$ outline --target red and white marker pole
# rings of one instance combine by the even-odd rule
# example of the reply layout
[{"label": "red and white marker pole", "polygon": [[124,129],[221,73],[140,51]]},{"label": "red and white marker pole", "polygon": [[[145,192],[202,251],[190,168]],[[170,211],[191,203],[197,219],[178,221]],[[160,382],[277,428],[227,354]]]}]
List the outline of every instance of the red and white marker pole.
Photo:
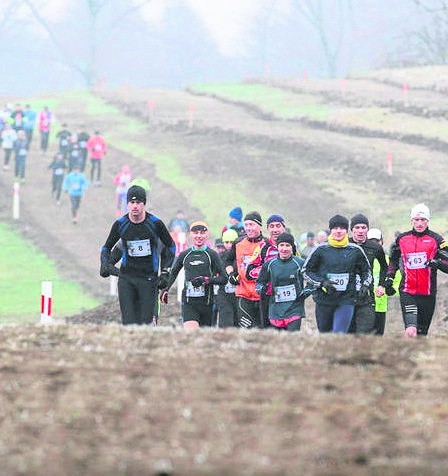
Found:
[{"label": "red and white marker pole", "polygon": [[189,128],[192,128],[193,126],[194,121],[195,105],[194,103],[190,103],[188,107],[188,118]]},{"label": "red and white marker pole", "polygon": [[13,219],[17,220],[18,219],[20,218],[20,183],[16,181],[13,186]]},{"label": "red and white marker pole", "polygon": [[46,323],[52,323],[52,281],[41,281],[41,315],[40,322],[45,324]]},{"label": "red and white marker pole", "polygon": [[392,164],[393,166],[393,156],[391,152],[390,151],[387,155],[387,167],[388,175],[391,176],[393,175]]},{"label": "red and white marker pole", "polygon": [[148,111],[148,118],[150,122],[152,122],[154,118],[155,102],[154,100],[149,100],[147,101]]},{"label": "red and white marker pole", "polygon": [[407,106],[408,106],[408,85],[405,81],[402,85],[403,99],[404,105]]}]

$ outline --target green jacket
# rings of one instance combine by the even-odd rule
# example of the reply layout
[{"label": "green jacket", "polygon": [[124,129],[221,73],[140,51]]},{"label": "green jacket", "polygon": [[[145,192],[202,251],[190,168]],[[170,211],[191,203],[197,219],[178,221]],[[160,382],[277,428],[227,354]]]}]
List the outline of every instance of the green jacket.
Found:
[{"label": "green jacket", "polygon": [[[388,308],[388,298],[387,293],[380,297],[377,297],[375,293],[375,312],[387,312]],[[374,288],[375,292],[378,285],[380,270],[380,266],[379,262],[375,258],[373,265],[373,270],[372,270],[374,281]],[[398,270],[395,276],[393,285],[394,289],[398,292],[398,288],[401,280],[401,274]],[[389,264],[389,258],[387,255],[386,260]]]}]

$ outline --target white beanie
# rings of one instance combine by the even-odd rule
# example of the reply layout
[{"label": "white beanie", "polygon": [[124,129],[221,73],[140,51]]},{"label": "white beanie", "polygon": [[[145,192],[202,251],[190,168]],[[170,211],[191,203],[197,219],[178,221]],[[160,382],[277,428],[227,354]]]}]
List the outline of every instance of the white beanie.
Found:
[{"label": "white beanie", "polygon": [[411,216],[411,219],[416,218],[424,218],[428,220],[430,220],[430,211],[428,207],[423,203],[419,203],[412,208],[410,216]]},{"label": "white beanie", "polygon": [[376,228],[372,228],[368,230],[367,234],[367,238],[370,239],[374,239],[381,240],[382,238],[382,233],[380,229]]}]

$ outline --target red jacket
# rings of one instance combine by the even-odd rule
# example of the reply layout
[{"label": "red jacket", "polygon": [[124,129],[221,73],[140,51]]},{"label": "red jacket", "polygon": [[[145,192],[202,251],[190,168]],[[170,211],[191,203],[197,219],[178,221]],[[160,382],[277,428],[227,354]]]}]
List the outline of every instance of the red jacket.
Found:
[{"label": "red jacket", "polygon": [[90,137],[86,145],[87,150],[90,152],[90,158],[95,159],[102,159],[107,151],[107,147],[105,142],[103,138],[99,135],[95,135]]},{"label": "red jacket", "polygon": [[445,272],[448,267],[448,262],[445,257],[441,256],[440,251],[444,249],[448,252],[448,244],[443,237],[428,229],[424,232],[420,233],[414,230],[411,230],[400,235],[396,241],[396,245],[392,254],[388,270],[388,276],[394,276],[399,267],[402,273],[402,278],[399,291],[413,295],[435,295],[437,290],[437,270],[427,266],[428,261],[435,259],[440,259],[444,267],[440,269]]}]

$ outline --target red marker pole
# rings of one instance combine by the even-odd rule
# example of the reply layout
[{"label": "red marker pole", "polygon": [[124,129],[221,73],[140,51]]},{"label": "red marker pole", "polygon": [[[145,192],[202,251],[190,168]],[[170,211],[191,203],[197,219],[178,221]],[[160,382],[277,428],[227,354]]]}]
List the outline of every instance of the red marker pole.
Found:
[{"label": "red marker pole", "polygon": [[388,175],[391,176],[393,175],[392,164],[393,166],[393,157],[392,153],[389,152],[387,155],[387,167]]},{"label": "red marker pole", "polygon": [[347,80],[345,79],[341,79],[340,84],[340,90],[343,97],[345,97],[347,89]]},{"label": "red marker pole", "polygon": [[154,118],[155,102],[154,100],[149,100],[147,101],[148,113],[148,119],[151,123],[152,122]]},{"label": "red marker pole", "polygon": [[20,183],[16,181],[13,185],[13,219],[16,220],[20,218]]},{"label": "red marker pole", "polygon": [[41,281],[41,315],[40,322],[44,324],[52,322],[52,281]]},{"label": "red marker pole", "polygon": [[192,128],[193,126],[194,121],[195,105],[194,103],[190,103],[188,107],[188,119],[189,127]]},{"label": "red marker pole", "polygon": [[404,105],[407,106],[408,104],[408,85],[405,81],[402,85],[403,99]]}]

